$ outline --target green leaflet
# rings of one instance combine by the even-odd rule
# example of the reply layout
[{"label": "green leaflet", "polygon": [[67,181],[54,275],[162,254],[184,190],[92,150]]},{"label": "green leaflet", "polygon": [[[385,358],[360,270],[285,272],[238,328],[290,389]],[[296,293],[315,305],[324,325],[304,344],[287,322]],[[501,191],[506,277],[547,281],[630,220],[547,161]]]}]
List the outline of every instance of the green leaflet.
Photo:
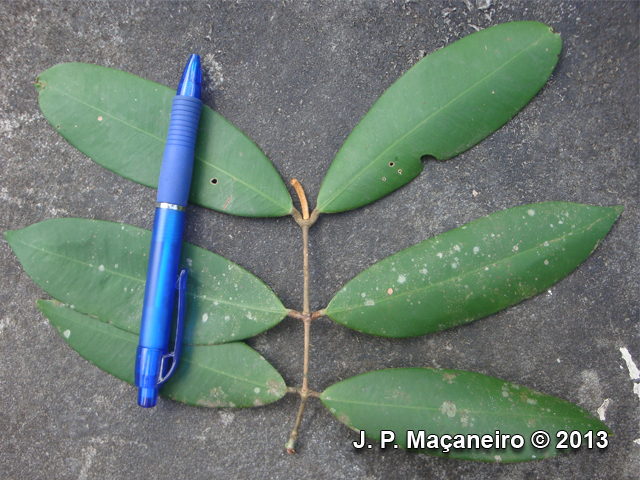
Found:
[{"label": "green leaflet", "polygon": [[[126,331],[139,333],[151,235],[150,231],[124,224],[71,218],[44,221],[20,230],[5,232],[5,236],[26,271],[37,284],[57,300],[73,306],[77,311],[89,314]],[[187,243],[182,243],[181,268],[188,268],[186,320],[184,338],[185,344],[208,344],[229,342],[254,336],[278,324],[286,315],[287,311],[269,288],[257,278],[237,265],[211,252]]]},{"label": "green leaflet", "polygon": [[[434,455],[460,459],[504,462],[515,462],[555,456],[568,450],[555,448],[559,439],[555,435],[560,431],[579,431],[583,435],[593,431],[592,448],[599,442],[606,441],[606,434],[597,435],[598,431],[612,433],[607,427],[588,412],[564,400],[537,392],[524,387],[481,374],[463,371],[420,368],[377,370],[336,383],[324,391],[321,398],[326,407],[343,423],[352,428],[365,431],[367,436],[380,441],[382,429],[395,432],[395,442],[402,447]],[[428,448],[427,436],[448,434],[450,446],[457,435],[471,435],[495,437],[497,430],[502,435],[522,435],[525,445],[519,449],[511,449],[508,438],[504,449],[501,442],[491,448],[451,448],[447,454],[441,449]],[[551,446],[541,449],[532,446],[531,435],[539,429],[549,433]],[[424,432],[425,443],[422,449],[408,441],[409,434],[418,436],[420,431]],[[586,448],[588,439],[581,436],[582,445]]]},{"label": "green leaflet", "polygon": [[[124,177],[156,189],[169,123],[172,100],[175,90],[118,70],[81,63],[58,64],[38,76],[36,87],[39,92],[38,102],[45,117],[64,138],[94,161]],[[235,215],[254,217],[275,217],[289,214],[293,207],[287,188],[271,163],[253,142],[229,122],[205,105],[202,110],[197,139],[190,202]]]},{"label": "green leaflet", "polygon": [[464,324],[499,311],[543,291],[567,275],[589,256],[622,212],[622,207],[600,207],[564,202],[548,202],[511,208],[490,215],[432,238],[382,260],[356,277],[334,296],[325,312],[330,318],[350,328],[370,334],[392,337],[418,336]]},{"label": "green leaflet", "polygon": [[323,182],[318,198],[318,210],[325,213],[339,212],[369,204],[414,179],[422,170],[421,156],[431,155],[440,160],[448,159],[468,149],[498,129],[527,104],[546,82],[556,65],[561,48],[561,38],[547,26],[536,22],[513,22],[495,26],[468,36],[425,57],[393,84],[379,99],[351,133],[337,154]]},{"label": "green leaflet", "polygon": [[[286,393],[286,386],[281,376],[263,357],[244,343],[237,342],[223,345],[185,346],[177,370],[160,391],[161,396],[188,404],[209,407],[248,407],[264,405],[276,401]],[[38,300],[38,307],[56,328],[70,346],[86,359],[107,372],[133,385],[138,335],[129,333],[102,322],[88,315],[77,312],[58,302]]]}]

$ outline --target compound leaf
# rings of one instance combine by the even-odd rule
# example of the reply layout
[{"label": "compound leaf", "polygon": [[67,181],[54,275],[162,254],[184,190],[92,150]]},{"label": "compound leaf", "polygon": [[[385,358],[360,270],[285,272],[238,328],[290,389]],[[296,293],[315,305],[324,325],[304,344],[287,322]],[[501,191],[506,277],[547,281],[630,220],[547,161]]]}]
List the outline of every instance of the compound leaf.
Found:
[{"label": "compound leaf", "polygon": [[[240,341],[223,345],[185,346],[177,370],[160,391],[161,396],[192,405],[210,407],[248,407],[264,405],[276,401],[286,393],[286,386],[280,374],[257,352]],[[38,300],[38,307],[64,338],[67,343],[83,357],[105,371],[133,385],[138,335],[129,333],[82,313],[72,310],[67,306],[55,301]]]},{"label": "compound leaf", "polygon": [[[83,63],[68,63],[54,66],[38,76],[36,86],[39,92],[38,102],[44,116],[64,138],[95,162],[124,177],[156,189],[169,125],[172,99],[176,92],[167,87],[118,70]],[[235,215],[254,217],[275,217],[289,214],[293,207],[287,188],[271,163],[255,144],[239,130],[220,115],[205,105],[202,112],[197,136],[193,175],[189,202]]]},{"label": "compound leaf", "polygon": [[432,238],[382,260],[356,277],[334,296],[326,310],[327,315],[335,321],[353,329],[371,334],[390,337],[408,337],[426,334],[464,324],[499,311],[543,291],[570,273],[589,256],[609,230],[622,211],[622,207],[601,207],[562,202],[549,202],[516,207],[495,213]]},{"label": "compound leaf", "polygon": [[527,104],[546,82],[556,65],[561,48],[561,38],[548,27],[538,22],[513,22],[495,26],[468,36],[422,59],[390,87],[379,99],[351,133],[335,157],[319,192],[317,210],[325,213],[338,212],[366,205],[406,184],[418,175],[423,168],[421,157],[428,154],[442,161],[465,151],[498,129]]},{"label": "compound leaf", "polygon": [[[369,438],[380,441],[382,431],[393,431],[396,445],[423,453],[459,459],[505,462],[515,462],[555,456],[568,450],[560,448],[562,437],[555,437],[560,432],[578,432],[565,442],[570,449],[572,443],[587,448],[591,434],[591,448],[606,446],[607,436],[612,433],[603,423],[581,408],[558,398],[488,376],[465,371],[423,368],[407,368],[374,371],[339,382],[326,389],[321,395],[322,402],[342,423],[357,430],[364,430]],[[550,446],[535,448],[544,444],[545,433],[549,435]],[[521,443],[511,436],[522,435],[522,448],[515,448]]]},{"label": "compound leaf", "polygon": [[[94,315],[100,320],[132,333],[139,333],[151,235],[151,231],[123,224],[74,218],[64,218],[44,221],[20,230],[5,232],[5,237],[31,278],[51,296],[83,313]],[[187,282],[187,305],[184,343],[200,345],[235,341],[250,337],[269,329],[281,321],[288,314],[281,302],[265,284],[244,269],[220,256],[190,244],[183,243],[181,255],[181,267],[189,270]]]}]

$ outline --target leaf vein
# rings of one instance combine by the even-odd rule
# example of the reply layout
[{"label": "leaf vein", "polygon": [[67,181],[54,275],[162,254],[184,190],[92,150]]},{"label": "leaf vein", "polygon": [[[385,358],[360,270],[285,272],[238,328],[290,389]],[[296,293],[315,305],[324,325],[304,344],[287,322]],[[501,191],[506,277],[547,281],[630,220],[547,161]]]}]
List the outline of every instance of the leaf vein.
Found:
[{"label": "leaf vein", "polygon": [[[461,278],[466,278],[475,274],[490,265],[495,265],[499,262],[505,262],[517,257],[521,257],[529,253],[541,249],[541,244],[531,248],[500,259],[490,264],[482,264],[477,268],[468,271],[460,275],[453,276],[438,282],[423,287],[400,293],[383,297],[378,301],[387,300],[396,300],[411,295],[432,289],[454,281]],[[360,304],[337,309],[331,309],[331,313],[340,313],[357,309],[362,308]],[[592,228],[594,225],[603,220],[603,218],[596,219],[596,221],[585,227],[579,232],[582,233]],[[565,238],[568,234],[566,234],[554,239],[548,240],[549,243],[555,243]],[[570,235],[574,235],[571,231]]]},{"label": "leaf vein", "polygon": [[468,88],[439,109],[420,122],[413,128],[400,137],[376,157],[367,165],[355,175],[351,179],[331,197],[325,203],[324,207],[330,205],[341,193],[361,176],[381,158],[397,145],[436,115],[440,113],[451,105],[468,92],[475,88],[502,69],[521,55],[525,54],[528,50],[536,45],[545,36],[541,36],[536,41],[501,65],[493,71]]}]

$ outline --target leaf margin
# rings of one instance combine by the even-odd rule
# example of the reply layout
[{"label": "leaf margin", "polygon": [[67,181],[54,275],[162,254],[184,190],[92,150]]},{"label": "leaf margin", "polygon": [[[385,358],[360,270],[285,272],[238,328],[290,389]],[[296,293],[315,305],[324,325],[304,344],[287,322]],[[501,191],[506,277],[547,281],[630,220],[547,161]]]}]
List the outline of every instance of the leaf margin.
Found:
[{"label": "leaf margin", "polygon": [[[463,449],[459,455],[454,450],[447,453],[437,450],[407,448],[408,431],[424,431],[425,435],[436,434],[440,439],[443,434],[471,434],[483,435],[479,432],[471,432],[465,429],[475,427],[474,423],[479,416],[483,420],[487,412],[474,412],[483,414],[472,418],[473,410],[455,407],[460,404],[460,399],[453,397],[451,391],[442,396],[434,384],[423,393],[429,400],[433,400],[434,394],[439,400],[433,406],[427,407],[404,405],[400,402],[415,399],[417,381],[401,383],[395,380],[399,388],[393,395],[397,404],[386,405],[378,405],[368,402],[351,402],[357,404],[356,417],[366,406],[381,407],[376,415],[370,415],[366,418],[377,427],[372,429],[370,425],[355,425],[351,416],[337,408],[334,390],[347,386],[354,397],[360,393],[369,394],[370,388],[380,390],[384,379],[379,378],[369,383],[369,388],[357,383],[365,379],[396,374],[419,373],[442,376],[441,384],[445,389],[456,383],[461,377],[472,377],[472,381],[468,381],[466,391],[480,382],[503,384],[493,392],[496,404],[502,403],[521,406],[514,402],[513,397],[525,404],[525,408],[534,409],[540,400],[544,402],[555,402],[561,407],[580,415],[606,433],[608,439],[614,432],[602,421],[586,410],[563,399],[487,375],[469,371],[427,367],[404,367],[402,368],[389,368],[362,373],[340,381],[326,388],[320,395],[321,401],[334,417],[351,429],[359,433],[364,430],[367,437],[375,441],[380,441],[382,429],[395,431],[395,444],[407,451],[428,454],[441,457],[475,461],[506,463],[520,462],[552,457],[572,450],[551,449],[556,443],[552,434],[551,446],[540,450],[544,455],[534,455],[529,458],[517,457],[523,452],[531,453],[528,432],[524,435],[525,445],[515,456],[512,451],[505,459],[493,453],[477,455],[469,454],[469,449]],[[447,428],[460,429],[456,431],[443,430],[433,426],[424,426],[415,418],[407,423],[408,428],[403,427],[398,430],[405,430],[405,436],[399,435],[394,427],[387,425],[381,426],[383,418],[389,419],[389,411],[384,411],[382,407],[392,408],[396,405],[402,408],[431,410],[433,416],[440,412],[443,421],[461,422]],[[490,421],[485,433],[491,436],[495,434],[496,429],[505,432],[495,421]],[[529,420],[526,426],[536,431],[549,428]],[[524,433],[525,426],[521,425],[509,433],[512,435]],[[467,401],[475,406],[478,402],[472,393]],[[540,407],[544,415],[549,414],[556,415],[547,405],[547,413]],[[585,431],[590,428],[596,430],[592,425],[586,424],[580,428]],[[437,405],[442,398],[446,398],[440,406]],[[565,424],[572,420],[564,417]]]},{"label": "leaf margin", "polygon": [[[263,356],[242,341],[218,345],[185,346],[177,371],[159,391],[160,396],[172,400],[194,406],[216,408],[226,407],[239,408],[247,408],[267,405],[281,399],[287,392],[286,384],[280,374]],[[38,308],[73,350],[86,360],[105,372],[121,380],[133,385],[135,358],[138,342],[138,335],[127,332],[83,313],[72,310],[69,306],[61,303],[56,300],[46,300],[38,299],[36,303]],[[243,402],[236,398],[236,402],[229,401],[225,402],[218,399],[212,400],[219,395],[215,385],[211,385],[211,398],[204,397],[194,400],[179,394],[178,389],[186,384],[189,388],[194,381],[183,377],[185,370],[190,370],[190,364],[196,365],[206,369],[211,368],[193,361],[193,357],[203,356],[204,350],[219,349],[231,349],[247,352],[257,360],[263,361],[277,377],[263,384],[246,379],[243,381],[265,388],[256,391],[257,387],[252,388],[253,395],[251,400]],[[100,361],[96,362],[90,355],[95,354],[98,348],[78,350],[70,341],[71,336],[75,334],[68,328],[63,331],[63,320],[79,322],[93,322],[99,331],[118,338],[123,342],[129,343],[125,352],[119,351],[118,357],[126,356],[130,357],[129,368],[125,371],[118,370],[116,374],[111,372]],[[225,377],[238,378],[228,373],[216,372]],[[65,318],[70,317],[76,317],[80,320]],[[269,392],[270,397],[264,395]],[[255,369],[250,370],[254,373]]]},{"label": "leaf margin", "polygon": [[[361,207],[374,202],[408,183],[420,174],[423,168],[421,159],[425,156],[432,156],[441,160],[446,160],[472,147],[497,130],[526,106],[533,97],[543,88],[556,66],[562,46],[562,39],[552,28],[539,22],[527,21],[516,21],[495,25],[463,37],[439,50],[434,51],[419,61],[393,83],[378,99],[353,129],[335,156],[323,180],[318,197],[316,210],[323,213],[337,213]],[[537,28],[544,32],[551,32],[550,39],[557,44],[549,55],[552,64],[544,79],[524,102],[518,105],[512,113],[485,132],[456,150],[443,156],[434,151],[422,151],[414,158],[402,158],[392,155],[384,161],[391,160],[388,166],[398,168],[399,177],[390,171],[382,177],[385,187],[380,194],[376,194],[368,198],[369,193],[365,193],[366,185],[361,185],[360,192],[350,205],[326,208],[344,194],[344,190],[369,169],[375,162],[383,157],[390,147],[373,160],[353,178],[336,192],[327,193],[329,186],[328,179],[344,177],[346,173],[338,170],[347,168],[341,165],[342,156],[348,155],[349,150],[354,150],[350,143],[358,143],[354,139],[359,135],[366,139],[368,134],[361,132],[378,117],[388,116],[388,99],[397,96],[406,96],[407,92],[402,90],[409,81],[426,69],[435,57],[439,59],[447,53],[456,52],[471,42],[482,39],[491,31],[490,35],[512,28]],[[528,48],[535,46],[544,38],[541,36],[531,44]],[[493,95],[488,95],[485,100],[490,100]],[[330,198],[324,199],[329,194]],[[514,36],[513,30],[510,36]],[[409,132],[402,136],[408,136]]]},{"label": "leaf margin", "polygon": [[[37,76],[34,86],[38,92],[38,102],[41,112],[49,124],[73,146],[96,163],[125,178],[151,188],[157,188],[157,184],[171,108],[171,100],[175,94],[175,90],[165,86],[124,71],[87,63],[75,62],[55,64]],[[155,163],[151,163],[152,174],[142,178],[137,174],[123,172],[122,167],[108,166],[102,158],[105,154],[100,152],[98,160],[90,148],[90,142],[81,139],[82,146],[78,146],[70,137],[82,122],[69,122],[69,133],[62,123],[51,117],[51,106],[46,104],[48,93],[53,90],[93,109],[98,108],[70,95],[70,94],[54,87],[48,77],[59,74],[58,70],[84,68],[122,77],[148,87],[149,91],[161,92],[166,98],[155,113],[162,112],[166,125],[160,136],[149,134],[162,144],[161,150],[154,155]],[[200,191],[211,187],[208,179],[200,179],[194,174],[189,202],[229,214],[247,217],[280,217],[288,215],[293,211],[293,202],[284,182],[273,164],[247,135],[217,112],[203,104],[198,136],[196,142],[196,158],[194,162],[194,173],[207,169],[202,166],[207,165],[229,176],[228,181],[232,184],[238,181],[238,176],[220,169],[218,165],[208,162],[198,157],[201,151],[215,150],[212,132],[204,138],[200,130],[204,124],[216,124],[226,132],[231,132],[261,163],[268,172],[271,180],[278,179],[277,185],[282,199],[277,200],[255,188],[249,186],[250,190],[256,191],[278,208],[264,208],[257,213],[250,207],[243,207],[236,209],[234,201],[224,195],[225,200],[212,200],[216,204],[211,204]],[[108,111],[98,111],[100,123],[108,123],[102,121],[102,115],[107,115],[123,123],[128,123],[115,117]],[[133,164],[146,156],[138,154],[127,163]],[[129,125],[134,129],[141,130],[135,125]],[[241,161],[242,152],[236,152],[239,156]],[[285,204],[278,203],[286,198]],[[269,188],[275,188],[275,184],[271,184]],[[69,83],[74,78],[68,78]],[[140,119],[141,124],[146,119]],[[242,171],[251,171],[246,168]],[[219,181],[216,186],[222,185]]]},{"label": "leaf margin", "polygon": [[[377,262],[353,278],[334,295],[324,311],[328,317],[337,323],[357,331],[379,336],[394,338],[401,338],[414,337],[436,332],[459,326],[465,325],[471,322],[493,314],[519,303],[538,294],[564,278],[579,266],[597,247],[615,223],[623,211],[623,207],[619,205],[611,207],[601,207],[570,202],[540,202],[542,203],[528,204],[513,207],[486,215],[470,222],[430,238],[404,249]],[[379,297],[373,297],[369,296],[363,305],[356,305],[354,300],[353,306],[348,308],[336,308],[336,304],[344,299],[348,294],[348,290],[359,287],[367,281],[367,275],[374,275],[380,270],[387,268],[395,273],[390,274],[384,273],[379,276],[384,280],[383,275],[387,274],[389,278],[396,275],[394,267],[396,261],[414,255],[416,257],[422,253],[416,253],[423,249],[433,248],[446,238],[448,242],[450,237],[466,230],[470,225],[472,228],[480,225],[489,224],[492,220],[512,213],[519,214],[523,211],[527,215],[536,214],[535,209],[543,206],[577,208],[584,208],[589,209],[594,208],[607,213],[609,216],[606,230],[601,237],[596,240],[589,253],[576,264],[565,274],[560,276],[555,280],[531,293],[524,294],[511,303],[507,303],[503,306],[497,309],[479,315],[471,316],[452,321],[447,325],[440,324],[427,326],[422,326],[418,325],[418,321],[414,321],[415,330],[409,334],[392,333],[386,332],[385,328],[391,328],[400,329],[399,322],[394,322],[393,318],[387,318],[386,323],[387,327],[373,326],[364,324],[365,318],[371,318],[371,314],[377,311],[383,311],[381,305],[387,300],[388,305],[399,305],[395,300],[401,295],[396,292],[396,283],[389,290],[391,293],[388,300],[385,298],[384,293],[380,294],[373,291],[373,295],[382,295],[382,301],[379,301]],[[510,268],[508,260],[500,258],[496,261],[492,260],[482,265],[473,271],[463,273],[468,277],[482,269],[487,270],[494,267],[504,261],[506,265]],[[350,320],[344,312],[360,310],[352,315],[360,315],[361,319],[353,318]],[[423,289],[419,289],[402,294],[407,297],[408,302],[411,295],[416,294],[416,298],[420,298],[416,293]],[[442,283],[448,282],[457,278],[459,280],[463,278],[462,274],[458,276],[453,274]],[[470,305],[469,298],[473,300],[480,297],[474,296],[463,299]],[[369,292],[363,292],[362,296],[364,299]],[[355,294],[351,294],[353,298],[360,300]],[[458,307],[467,305],[463,303],[458,303]],[[606,217],[599,217],[596,223]],[[367,306],[367,301],[374,303],[371,305]],[[429,285],[429,289],[434,288],[435,285]],[[452,296],[460,292],[453,291]],[[423,297],[418,303],[429,297]],[[427,324],[428,320],[423,320],[423,324]],[[452,247],[457,242],[450,242]],[[541,248],[544,244],[540,244],[537,248]],[[480,240],[475,245],[481,245]],[[422,312],[423,318],[427,313]],[[548,248],[548,242],[545,242],[546,247]],[[398,278],[398,283],[400,281],[401,274]],[[427,306],[420,307],[425,310]],[[482,295],[487,298],[487,293]],[[589,230],[593,225],[585,229]],[[420,310],[417,306],[414,310]],[[523,277],[518,277],[520,281]],[[539,278],[535,278],[536,283]],[[568,236],[574,235],[569,233]],[[384,285],[383,290],[387,287]],[[470,295],[474,294],[473,290]],[[500,275],[496,278],[500,279]],[[429,304],[429,308],[433,307]]]},{"label": "leaf margin", "polygon": [[[206,345],[228,343],[256,336],[276,326],[288,315],[288,311],[274,292],[261,280],[249,271],[229,260],[215,253],[184,241],[181,253],[181,264],[190,270],[187,286],[187,319],[185,327],[185,344]],[[47,219],[21,229],[5,231],[4,236],[26,273],[40,288],[60,302],[78,306],[77,310],[81,313],[96,316],[100,320],[128,332],[138,333],[142,309],[142,300],[146,276],[148,248],[143,248],[134,255],[132,249],[124,248],[123,258],[129,259],[124,253],[128,252],[131,257],[140,256],[141,269],[137,278],[139,306],[132,305],[129,296],[133,294],[133,288],[116,294],[100,303],[96,303],[91,295],[87,294],[85,300],[79,301],[78,295],[69,297],[68,291],[73,292],[76,287],[71,281],[60,285],[61,271],[44,268],[41,261],[31,259],[31,254],[16,246],[19,237],[31,231],[35,231],[38,237],[50,239],[53,235],[50,227],[61,225],[66,232],[77,232],[78,228],[73,226],[74,223],[95,227],[84,235],[93,243],[89,237],[103,227],[119,237],[121,232],[137,238],[144,236],[150,243],[151,231],[138,227],[122,223],[73,217]],[[193,257],[197,263],[199,257],[210,259],[211,264],[204,264],[205,268],[211,267],[214,262],[227,264],[227,270],[221,272],[223,277],[228,273],[238,272],[250,280],[253,286],[258,286],[261,292],[255,294],[254,298],[269,294],[268,300],[278,306],[279,310],[267,309],[263,310],[273,315],[274,320],[257,324],[263,326],[237,337],[233,331],[215,333],[213,321],[206,328],[199,318],[202,313],[191,299],[203,297],[197,293],[198,285],[194,280],[200,281],[198,273],[193,271],[193,260],[189,256]],[[252,313],[260,309],[243,306],[236,302],[237,310],[245,309],[230,319],[237,323],[241,321],[247,326],[253,326],[255,322]],[[105,263],[98,261],[88,265],[94,274],[99,275],[111,270],[103,268]],[[123,313],[116,314],[114,304],[132,310],[140,310],[136,316],[132,311],[124,318],[132,324],[123,323]],[[86,282],[82,285],[91,285],[94,293],[103,294],[106,289],[104,284],[91,284]],[[229,302],[214,297],[208,299],[211,308],[217,308],[218,300],[229,305]],[[106,304],[107,312],[103,313],[102,303]],[[39,250],[34,246],[23,243],[34,250]],[[45,275],[41,279],[38,273]]]}]

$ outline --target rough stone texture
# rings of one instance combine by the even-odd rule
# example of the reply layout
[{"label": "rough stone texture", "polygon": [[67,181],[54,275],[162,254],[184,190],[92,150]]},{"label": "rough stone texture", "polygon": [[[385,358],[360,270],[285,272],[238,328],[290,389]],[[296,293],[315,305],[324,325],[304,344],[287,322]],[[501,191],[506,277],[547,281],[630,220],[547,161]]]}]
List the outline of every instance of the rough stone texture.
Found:
[{"label": "rough stone texture", "polygon": [[[295,457],[283,450],[297,410],[298,398],[291,395],[267,407],[243,410],[200,409],[165,400],[149,412],[135,406],[135,389],[96,368],[73,352],[36,308],[35,299],[47,297],[26,275],[5,240],[0,241],[0,477],[8,479],[73,478],[216,478],[261,479],[489,478],[494,479],[640,478],[640,391],[620,353],[623,346],[640,365],[638,258],[638,58],[638,2],[360,1],[64,2],[66,1],[0,1],[0,229],[18,229],[46,219],[70,216],[125,222],[150,229],[155,191],[117,176],[88,159],[64,141],[40,114],[33,82],[38,74],[60,62],[81,61],[117,68],[173,87],[178,83],[182,61],[193,51],[202,54],[209,77],[204,101],[242,129],[265,151],[285,180],[300,179],[313,206],[322,180],[338,147],[379,95],[420,58],[480,28],[512,20],[537,20],[552,26],[563,38],[563,52],[553,77],[536,98],[501,130],[467,152],[443,163],[428,161],[422,174],[407,186],[365,208],[321,218],[311,231],[312,309],[323,308],[342,285],[376,261],[427,238],[499,209],[537,201],[558,200],[625,207],[625,212],[591,258],[546,293],[468,326],[414,339],[388,340],[353,332],[323,318],[312,325],[310,386],[319,391],[337,381],[372,369],[409,366],[436,366],[482,372],[569,400],[594,413],[607,398],[606,422],[616,433],[605,452],[585,450],[554,459],[511,465],[471,463],[376,448],[359,453],[350,445],[357,435],[335,420],[316,398],[309,401]],[[291,219],[263,220],[238,218],[193,206],[189,208],[187,240],[214,251],[247,268],[270,285],[288,308],[302,309],[301,241],[299,230]],[[280,371],[289,385],[301,385],[302,326],[288,318],[274,329],[248,341]]]}]

